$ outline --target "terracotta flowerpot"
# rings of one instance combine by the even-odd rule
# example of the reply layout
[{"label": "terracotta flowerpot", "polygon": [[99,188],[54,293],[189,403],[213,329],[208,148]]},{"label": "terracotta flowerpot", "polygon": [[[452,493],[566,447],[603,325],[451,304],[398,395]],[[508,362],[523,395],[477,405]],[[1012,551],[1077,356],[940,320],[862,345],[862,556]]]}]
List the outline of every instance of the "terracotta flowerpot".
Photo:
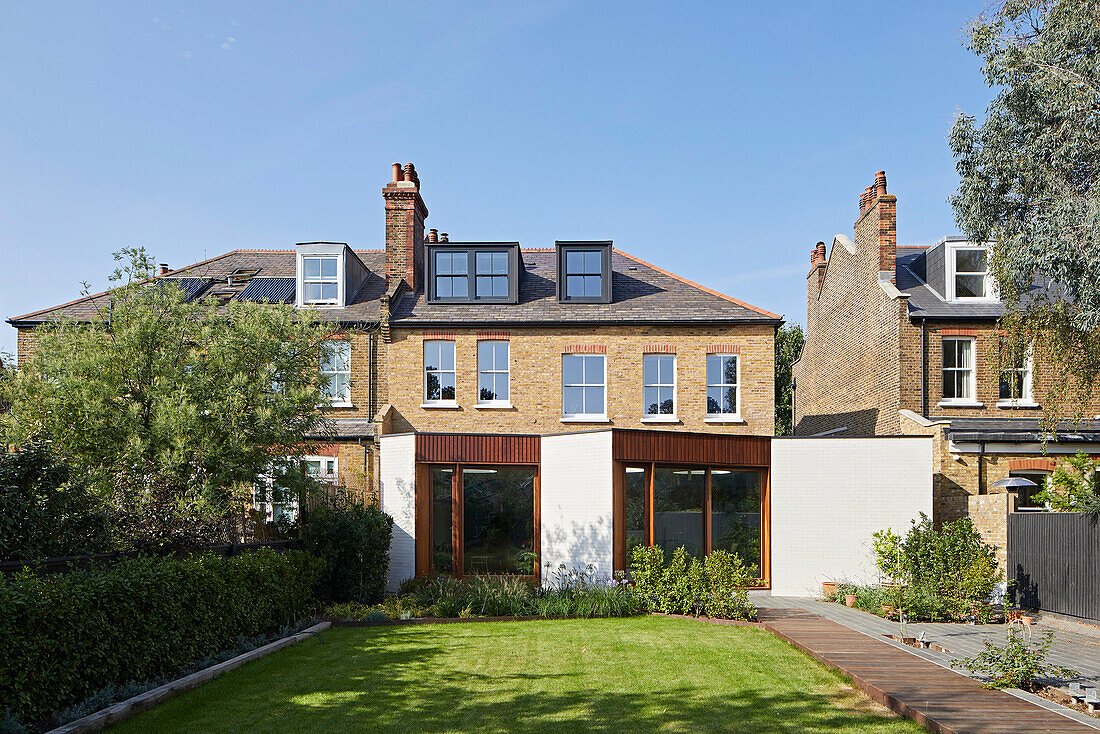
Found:
[{"label": "terracotta flowerpot", "polygon": [[1022,615],[1020,618],[1025,624],[1032,625],[1036,624],[1037,618],[1033,616],[1029,615]]},{"label": "terracotta flowerpot", "polygon": [[856,606],[857,596],[853,594],[845,594],[845,603],[847,607],[853,608]]},{"label": "terracotta flowerpot", "polygon": [[834,581],[822,581],[822,594],[827,598],[831,598],[836,595],[837,587],[837,583]]}]

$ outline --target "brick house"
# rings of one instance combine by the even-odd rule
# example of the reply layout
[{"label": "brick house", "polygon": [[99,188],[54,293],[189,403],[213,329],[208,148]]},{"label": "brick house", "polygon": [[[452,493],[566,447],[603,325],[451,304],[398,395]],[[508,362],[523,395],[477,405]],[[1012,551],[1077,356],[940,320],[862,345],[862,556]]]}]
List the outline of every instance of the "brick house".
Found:
[{"label": "brick house", "polygon": [[[1011,500],[991,484],[1010,475],[1025,475],[1041,484],[1062,456],[1082,450],[1100,454],[1100,424],[1090,421],[1058,434],[1056,442],[1043,443],[1040,427],[1042,400],[1058,376],[1026,356],[1014,361],[1005,348],[997,322],[1004,312],[988,270],[988,245],[950,236],[930,245],[898,245],[896,228],[897,198],[887,193],[885,173],[877,173],[874,185],[862,192],[853,240],[839,233],[828,250],[822,242],[812,251],[807,284],[807,329],[804,349],[794,368],[795,435],[869,436],[934,435],[934,517],[941,522],[969,514],[1008,513],[1016,500],[1027,506],[1029,494]],[[1089,418],[1100,412],[1100,404],[1087,406]]]},{"label": "brick house", "polygon": [[[292,250],[235,250],[176,270],[161,266],[160,279],[178,279],[190,297],[283,302],[312,307],[337,330],[332,356],[319,366],[329,377],[331,433],[308,465],[314,473],[363,490],[396,519],[391,569],[394,580],[432,572],[541,574],[535,557],[595,562],[605,571],[625,567],[629,546],[640,543],[687,547],[700,555],[718,547],[739,550],[768,578],[769,440],[774,424],[774,344],[781,317],[700,286],[600,241],[559,241],[553,248],[525,249],[516,242],[458,242],[423,226],[428,215],[415,167],[395,164],[391,180],[382,190],[385,207],[385,250],[357,250],[344,243],[300,243]],[[110,302],[107,292],[8,320],[18,331],[20,360],[33,350],[35,327],[55,317],[89,317]],[[575,537],[570,529],[584,526],[589,537]]]}]

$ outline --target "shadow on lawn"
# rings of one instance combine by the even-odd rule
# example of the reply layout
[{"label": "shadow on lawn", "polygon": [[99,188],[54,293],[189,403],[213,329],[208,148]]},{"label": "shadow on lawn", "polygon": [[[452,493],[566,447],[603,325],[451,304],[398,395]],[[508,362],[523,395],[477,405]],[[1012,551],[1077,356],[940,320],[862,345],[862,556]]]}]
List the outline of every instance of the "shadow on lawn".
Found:
[{"label": "shadow on lawn", "polygon": [[[353,648],[354,664],[350,675],[329,675],[322,679],[333,684],[303,686],[291,700],[276,704],[293,728],[303,731],[398,731],[413,734],[444,731],[515,732],[521,734],[595,732],[739,731],[743,732],[838,731],[884,732],[896,730],[898,722],[868,711],[866,702],[841,694],[769,692],[763,680],[759,689],[739,689],[723,695],[706,695],[691,687],[667,687],[637,693],[576,686],[580,672],[495,672],[488,666],[476,672],[433,667],[437,657],[458,653],[477,637],[496,637],[504,655],[509,641],[492,634],[475,634],[453,639],[453,644],[441,644],[436,631],[406,629],[395,635],[383,629]],[[350,678],[354,686],[338,685]],[[311,677],[310,684],[323,680]]]}]

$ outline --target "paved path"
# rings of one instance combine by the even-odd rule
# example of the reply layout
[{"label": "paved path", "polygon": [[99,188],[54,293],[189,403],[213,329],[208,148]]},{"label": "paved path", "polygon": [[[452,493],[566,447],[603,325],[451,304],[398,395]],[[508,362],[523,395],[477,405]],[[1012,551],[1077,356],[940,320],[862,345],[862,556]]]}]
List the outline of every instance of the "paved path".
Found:
[{"label": "paved path", "polygon": [[[930,650],[913,651],[926,659],[945,665],[953,659],[972,656],[984,649],[984,641],[991,638],[1003,643],[1009,629],[1003,625],[971,625],[951,623],[914,623],[906,625],[909,636],[918,637],[923,630],[930,642],[947,649],[951,653],[941,653]],[[836,603],[829,603],[807,598],[758,596],[752,595],[752,602],[762,608],[802,609],[817,614],[849,628],[880,639],[882,635],[900,635],[898,623]],[[1079,671],[1082,675],[1080,683],[1100,687],[1100,636],[1055,629],[1055,642],[1047,658],[1048,662]],[[1045,629],[1041,621],[1034,629],[1037,633]]]},{"label": "paved path", "polygon": [[[883,705],[920,723],[931,731],[946,734],[1002,734],[1006,732],[1025,732],[1066,734],[1080,732],[1095,734],[1096,727],[1080,719],[1081,714],[1064,715],[1042,699],[1026,700],[1010,693],[982,688],[975,680],[947,669],[908,647],[884,641],[879,632],[864,633],[802,608],[816,602],[779,598],[753,597],[760,610],[761,620],[769,630],[825,664],[851,677],[854,683]],[[814,612],[829,611],[831,605],[822,603],[812,607]]]}]

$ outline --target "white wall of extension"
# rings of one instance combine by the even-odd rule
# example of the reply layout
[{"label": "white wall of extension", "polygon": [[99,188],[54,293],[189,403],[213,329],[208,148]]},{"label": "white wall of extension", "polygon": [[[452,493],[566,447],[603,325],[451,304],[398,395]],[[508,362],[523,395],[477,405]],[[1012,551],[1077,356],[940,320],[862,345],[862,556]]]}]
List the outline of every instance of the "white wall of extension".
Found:
[{"label": "white wall of extension", "polygon": [[541,440],[541,548],[544,583],[552,581],[552,575],[562,563],[569,569],[583,569],[591,563],[600,576],[611,576],[613,569],[612,544],[613,533],[612,498],[613,467],[612,458],[612,431],[545,436]]},{"label": "white wall of extension", "polygon": [[903,533],[920,513],[932,514],[932,439],[928,437],[872,438],[781,438],[772,441],[771,520],[771,570],[773,595],[807,596],[820,594],[822,579],[862,581],[877,578],[871,544],[873,532],[889,527]]},{"label": "white wall of extension", "polygon": [[380,489],[382,510],[394,518],[394,524],[390,550],[390,559],[387,583],[388,590],[395,591],[403,580],[413,577],[415,573],[415,434],[383,436],[380,443]]}]

